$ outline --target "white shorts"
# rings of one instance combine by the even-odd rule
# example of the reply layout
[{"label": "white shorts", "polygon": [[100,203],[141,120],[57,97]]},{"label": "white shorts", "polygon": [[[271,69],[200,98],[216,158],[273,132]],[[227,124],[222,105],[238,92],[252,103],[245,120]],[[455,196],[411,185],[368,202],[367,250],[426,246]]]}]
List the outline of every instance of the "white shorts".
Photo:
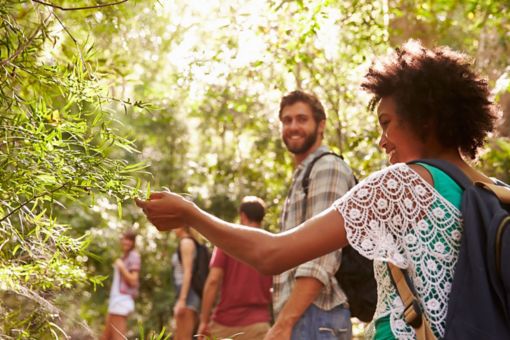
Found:
[{"label": "white shorts", "polygon": [[134,302],[133,298],[129,295],[116,295],[118,296],[111,297],[109,302],[108,313],[116,315],[126,316],[134,311]]}]

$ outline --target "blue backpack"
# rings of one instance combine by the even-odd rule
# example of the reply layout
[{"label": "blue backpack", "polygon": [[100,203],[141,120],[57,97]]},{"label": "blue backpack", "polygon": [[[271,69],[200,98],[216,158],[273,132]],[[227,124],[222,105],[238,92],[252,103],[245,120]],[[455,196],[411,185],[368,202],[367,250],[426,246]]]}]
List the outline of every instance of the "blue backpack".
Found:
[{"label": "blue backpack", "polygon": [[444,339],[478,340],[483,339],[510,339],[510,186],[500,181],[494,184],[490,183],[474,182],[467,177],[459,168],[448,162],[440,160],[420,160],[411,163],[425,163],[440,169],[450,176],[464,190],[462,198],[461,209],[463,221],[463,233],[458,261],[456,267],[451,290],[446,320],[446,331]]}]

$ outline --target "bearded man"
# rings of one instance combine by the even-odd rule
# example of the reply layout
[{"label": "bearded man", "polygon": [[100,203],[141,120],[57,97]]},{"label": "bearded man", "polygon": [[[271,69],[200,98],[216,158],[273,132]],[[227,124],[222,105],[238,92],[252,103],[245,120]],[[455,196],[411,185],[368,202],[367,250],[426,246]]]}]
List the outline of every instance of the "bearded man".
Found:
[{"label": "bearded man", "polygon": [[[289,192],[283,210],[280,223],[281,231],[285,231],[295,227],[315,215],[323,211],[356,184],[351,170],[342,159],[333,155],[325,155],[316,161],[310,173],[309,179],[308,196],[303,192],[302,182],[305,170],[312,161],[319,156],[330,151],[326,146],[322,145],[326,121],[326,115],[323,106],[315,95],[298,90],[283,97],[280,104],[279,118],[281,123],[281,138],[293,157],[295,167]],[[272,338],[297,340],[332,339],[352,339],[352,328],[347,298],[335,278],[335,273],[339,268],[341,260],[341,250],[337,250],[273,277],[273,304],[275,323],[268,334]]]}]

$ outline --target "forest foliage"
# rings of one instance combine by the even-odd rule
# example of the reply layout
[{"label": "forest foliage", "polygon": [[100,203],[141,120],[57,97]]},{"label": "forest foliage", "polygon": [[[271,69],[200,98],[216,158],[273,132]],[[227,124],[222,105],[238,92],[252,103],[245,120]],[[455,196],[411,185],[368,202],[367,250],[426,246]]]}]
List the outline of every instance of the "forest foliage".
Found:
[{"label": "forest foliage", "polygon": [[147,334],[169,328],[173,295],[170,256],[175,249],[175,236],[156,232],[132,205],[132,196],[145,196],[147,191],[167,187],[176,192],[189,193],[200,206],[228,220],[236,220],[238,203],[244,195],[259,195],[269,204],[264,226],[275,231],[293,164],[279,138],[278,105],[281,96],[297,87],[317,93],[328,111],[326,144],[343,155],[360,179],[387,163],[375,143],[379,132],[374,116],[366,110],[367,98],[359,89],[359,83],[371,59],[410,38],[420,39],[427,45],[448,45],[474,56],[475,67],[485,75],[507,116],[480,156],[479,166],[490,174],[510,183],[510,36],[510,5],[504,0],[441,0],[418,3],[408,0],[358,0],[294,1],[284,0],[188,1],[176,0],[70,1],[2,0],[0,8],[0,338],[92,338],[100,332],[105,315],[113,260],[119,256],[118,237],[126,227],[140,232],[138,247],[142,254],[141,292],[131,326],[133,338],[139,324]]}]

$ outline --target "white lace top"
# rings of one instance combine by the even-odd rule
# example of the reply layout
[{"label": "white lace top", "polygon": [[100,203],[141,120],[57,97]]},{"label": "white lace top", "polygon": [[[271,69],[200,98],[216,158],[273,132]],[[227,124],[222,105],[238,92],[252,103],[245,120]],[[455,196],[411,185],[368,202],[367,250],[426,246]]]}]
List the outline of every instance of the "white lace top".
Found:
[{"label": "white lace top", "polygon": [[458,258],[461,236],[461,215],[459,210],[443,197],[428,183],[405,164],[396,164],[371,175],[334,203],[334,207],[343,216],[349,244],[367,258],[374,259],[374,269],[378,288],[378,300],[374,320],[389,315],[392,333],[399,339],[415,339],[414,329],[406,324],[402,316],[403,305],[390,279],[386,263],[389,261],[401,268],[407,269],[416,289],[426,315],[436,336],[442,337],[445,332],[445,321],[449,294],[455,266]]}]

